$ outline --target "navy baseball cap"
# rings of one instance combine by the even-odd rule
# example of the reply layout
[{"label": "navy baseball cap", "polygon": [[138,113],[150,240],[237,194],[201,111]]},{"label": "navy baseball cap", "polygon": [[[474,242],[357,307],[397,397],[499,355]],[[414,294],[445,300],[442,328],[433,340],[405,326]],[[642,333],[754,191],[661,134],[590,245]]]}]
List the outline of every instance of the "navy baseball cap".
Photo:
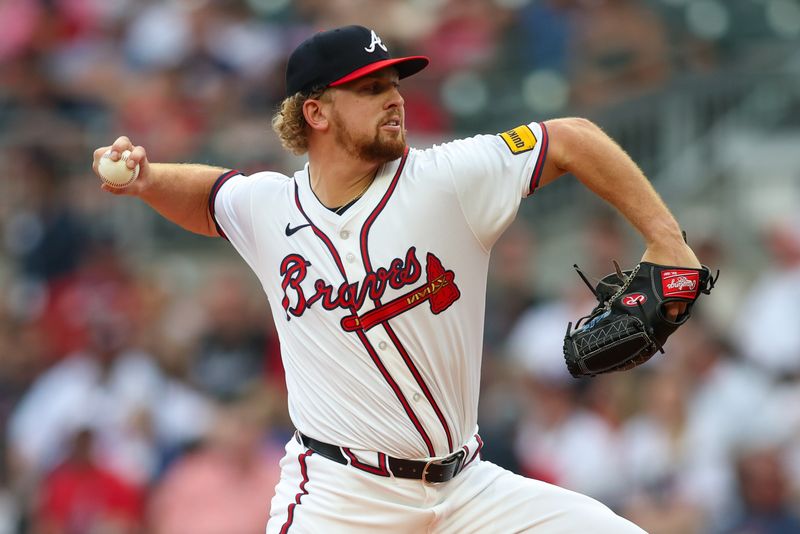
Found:
[{"label": "navy baseball cap", "polygon": [[415,74],[427,66],[429,58],[422,56],[415,56],[392,58],[386,46],[374,31],[362,26],[353,25],[317,33],[300,44],[289,57],[286,73],[287,97],[299,92],[306,94],[318,89],[340,85],[389,66],[396,67],[401,78]]}]

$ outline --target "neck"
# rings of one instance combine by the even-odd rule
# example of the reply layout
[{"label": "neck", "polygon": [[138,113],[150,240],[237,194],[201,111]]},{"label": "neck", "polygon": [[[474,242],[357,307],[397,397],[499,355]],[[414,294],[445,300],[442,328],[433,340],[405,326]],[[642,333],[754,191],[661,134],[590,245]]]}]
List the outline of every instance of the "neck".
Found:
[{"label": "neck", "polygon": [[312,189],[322,204],[329,208],[339,207],[351,201],[369,187],[381,164],[348,157],[326,158],[309,151],[309,166],[310,184]]}]

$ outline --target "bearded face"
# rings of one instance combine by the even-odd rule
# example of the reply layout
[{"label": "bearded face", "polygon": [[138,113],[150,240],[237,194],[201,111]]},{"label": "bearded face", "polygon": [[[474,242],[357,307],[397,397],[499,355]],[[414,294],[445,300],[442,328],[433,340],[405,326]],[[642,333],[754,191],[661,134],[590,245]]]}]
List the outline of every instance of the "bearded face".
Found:
[{"label": "bearded face", "polygon": [[[406,145],[405,130],[402,126],[402,118],[394,114],[383,116],[378,120],[367,126],[361,118],[346,118],[334,108],[331,119],[335,140],[340,147],[349,154],[362,160],[371,162],[382,163],[400,158],[405,150]],[[385,128],[386,121],[395,120],[400,128],[396,130]]]}]

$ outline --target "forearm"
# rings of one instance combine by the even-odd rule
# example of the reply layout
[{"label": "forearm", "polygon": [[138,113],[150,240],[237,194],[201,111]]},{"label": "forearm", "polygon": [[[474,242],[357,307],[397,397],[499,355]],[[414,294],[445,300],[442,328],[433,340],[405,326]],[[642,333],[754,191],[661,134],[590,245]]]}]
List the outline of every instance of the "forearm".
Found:
[{"label": "forearm", "polygon": [[227,170],[223,168],[196,164],[161,164],[151,163],[148,184],[137,194],[141,199],[164,217],[185,229],[202,235],[213,236],[218,235],[208,209],[208,202],[212,187],[217,178]]},{"label": "forearm", "polygon": [[552,155],[559,172],[572,174],[588,188],[616,208],[640,232],[649,247],[655,243],[681,239],[680,227],[668,208],[639,168],[617,143],[591,122],[579,119],[568,119],[563,121],[552,121],[548,123],[552,141],[551,148],[557,151]]}]

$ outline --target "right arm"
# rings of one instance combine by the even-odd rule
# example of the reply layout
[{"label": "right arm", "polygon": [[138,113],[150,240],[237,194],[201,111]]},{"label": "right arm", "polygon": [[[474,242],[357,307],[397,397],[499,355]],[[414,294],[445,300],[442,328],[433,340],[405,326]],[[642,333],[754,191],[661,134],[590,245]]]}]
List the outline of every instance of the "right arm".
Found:
[{"label": "right arm", "polygon": [[219,236],[215,223],[208,209],[208,203],[212,188],[215,182],[227,169],[219,167],[196,164],[158,164],[149,162],[143,147],[133,145],[127,137],[121,136],[110,146],[98,148],[94,153],[93,170],[97,173],[99,160],[106,151],[112,150],[112,159],[119,159],[119,155],[125,150],[132,151],[128,163],[132,169],[137,162],[140,166],[139,175],[136,181],[124,188],[115,188],[103,183],[101,188],[105,191],[118,195],[125,195],[138,197],[167,219],[192,232],[213,237]]}]

